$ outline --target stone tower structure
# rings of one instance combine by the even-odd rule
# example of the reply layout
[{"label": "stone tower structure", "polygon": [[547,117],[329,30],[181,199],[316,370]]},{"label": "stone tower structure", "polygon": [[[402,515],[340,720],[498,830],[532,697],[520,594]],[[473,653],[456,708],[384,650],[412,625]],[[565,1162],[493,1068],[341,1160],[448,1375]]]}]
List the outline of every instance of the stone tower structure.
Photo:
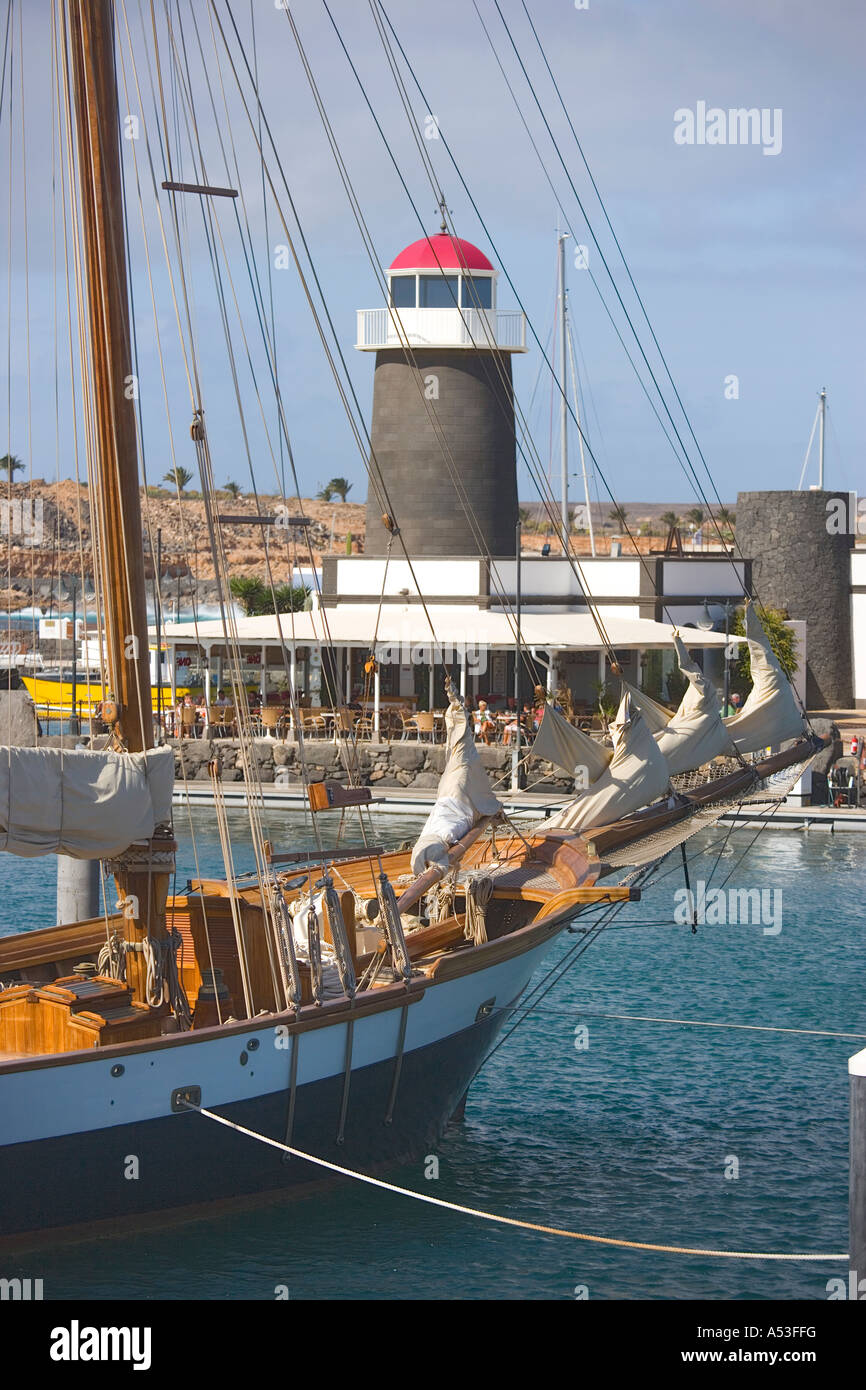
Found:
[{"label": "stone tower structure", "polygon": [[855,538],[849,516],[849,494],[810,489],[806,491],[762,491],[738,493],[736,512],[736,533],[739,550],[753,559],[753,583],[756,596],[769,605],[787,610],[789,618],[806,621],[806,701],[808,709],[837,709],[853,707],[850,556]]}]

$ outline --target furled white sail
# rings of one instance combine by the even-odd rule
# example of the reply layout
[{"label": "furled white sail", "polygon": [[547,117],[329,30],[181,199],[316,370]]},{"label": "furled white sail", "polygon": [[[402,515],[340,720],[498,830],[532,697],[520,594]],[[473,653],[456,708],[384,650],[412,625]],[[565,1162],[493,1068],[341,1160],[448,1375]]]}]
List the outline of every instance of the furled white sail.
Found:
[{"label": "furled white sail", "polygon": [[545,830],[555,828],[575,831],[612,824],[664,795],[669,788],[670,778],[669,768],[643,716],[633,706],[630,694],[625,691],[612,730],[616,748],[607,768],[585,793],[574,798],[562,813],[545,824]]},{"label": "furled white sail", "polygon": [[571,776],[578,776],[578,769],[585,769],[584,784],[595,782],[605,770],[611,759],[612,753],[581,730],[572,726],[564,716],[547,704],[532,747],[532,756],[550,761]]},{"label": "furled white sail", "polygon": [[494,815],[502,809],[501,804],[492,791],[474,741],[474,732],[459,696],[451,689],[449,706],[445,716],[447,735],[445,768],[440,779],[436,800],[412,852],[411,867],[414,874],[419,875],[431,864],[446,865],[448,849],[467,833],[480,817]]},{"label": "furled white sail", "polygon": [[730,736],[741,753],[754,752],[802,735],[804,731],[804,720],[797,704],[791,683],[779,664],[752,604],[747,602],[745,609],[745,633],[749,646],[753,686],[742,710],[724,721]]},{"label": "furled white sail", "polygon": [[15,747],[0,748],[0,849],[28,858],[57,853],[80,859],[96,859],[120,853],[134,843],[151,837],[157,824],[170,820],[175,758],[171,748],[153,749],[143,754]]},{"label": "furled white sail", "polygon": [[719,755],[733,756],[736,750],[730,734],[723,723],[717,693],[712,683],[689,654],[676,631],[674,641],[680,669],[690,682],[677,710],[666,727],[655,735],[656,741],[667,762],[672,775],[697,769]]},{"label": "furled white sail", "polygon": [[631,684],[623,679],[621,683],[621,690],[622,694],[628,693],[631,698],[632,707],[639,711],[651,733],[657,734],[666,728],[672,717],[671,711]]}]

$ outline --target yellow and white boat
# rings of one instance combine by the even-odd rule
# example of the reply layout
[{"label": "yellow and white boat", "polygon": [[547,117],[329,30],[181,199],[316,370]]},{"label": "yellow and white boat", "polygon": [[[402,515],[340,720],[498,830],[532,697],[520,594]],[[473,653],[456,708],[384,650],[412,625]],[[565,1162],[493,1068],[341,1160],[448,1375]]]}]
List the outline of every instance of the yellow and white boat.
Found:
[{"label": "yellow and white boat", "polygon": [[[83,670],[77,673],[73,690],[72,668],[42,670],[37,674],[23,675],[22,680],[39,714],[61,716],[75,712],[84,717],[94,715],[105,697],[100,673]],[[153,713],[173,708],[172,688],[164,681],[159,689],[155,684],[151,689]],[[200,694],[200,689],[178,685],[175,692],[175,702],[188,696]]]}]

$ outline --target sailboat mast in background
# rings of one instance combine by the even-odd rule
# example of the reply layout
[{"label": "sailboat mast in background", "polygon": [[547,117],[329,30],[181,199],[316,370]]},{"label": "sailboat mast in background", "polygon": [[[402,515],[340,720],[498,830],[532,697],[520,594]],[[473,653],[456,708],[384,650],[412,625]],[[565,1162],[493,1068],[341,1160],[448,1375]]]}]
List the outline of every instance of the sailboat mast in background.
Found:
[{"label": "sailboat mast in background", "polygon": [[568,497],[568,444],[567,439],[568,411],[566,366],[567,354],[566,288],[565,271],[565,243],[569,233],[561,233],[558,238],[559,248],[559,304],[560,338],[561,442],[561,516],[563,532],[563,549],[567,553],[569,532]]},{"label": "sailboat mast in background", "polygon": [[[560,339],[561,444],[561,515],[563,530],[564,550],[567,551],[570,528],[568,509],[568,447],[567,436],[569,409],[567,390],[567,361],[570,366],[574,401],[573,410],[577,431],[591,555],[595,556],[596,550],[585,455],[583,429],[581,424],[574,348],[568,314],[566,279],[565,241],[569,234],[559,234],[558,239],[558,287]],[[577,254],[585,265],[585,248],[578,248]]]}]

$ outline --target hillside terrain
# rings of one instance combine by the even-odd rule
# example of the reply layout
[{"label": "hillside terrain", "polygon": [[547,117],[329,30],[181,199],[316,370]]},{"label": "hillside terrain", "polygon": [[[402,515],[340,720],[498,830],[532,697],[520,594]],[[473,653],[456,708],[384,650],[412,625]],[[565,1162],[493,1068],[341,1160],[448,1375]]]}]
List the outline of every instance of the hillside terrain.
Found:
[{"label": "hillside terrain", "polygon": [[[91,502],[88,488],[68,479],[55,484],[39,480],[1,486],[6,506],[0,538],[0,605],[9,612],[59,592],[63,576],[80,575],[82,567],[89,578],[92,568]],[[266,578],[268,553],[276,579],[285,580],[291,560],[304,567],[320,563],[323,555],[363,552],[366,512],[363,503],[305,499],[288,511],[310,518],[309,543],[300,530],[231,523],[223,527],[230,573]],[[166,489],[151,488],[141,494],[145,533],[145,562],[148,579],[153,577],[157,532],[161,532],[162,581],[175,581],[180,588],[213,583],[214,575],[203,500],[193,492],[180,498]],[[626,503],[621,510],[642,554],[661,548],[668,526],[665,515],[673,513],[682,519],[684,537],[688,535],[687,517],[693,506],[685,504]],[[539,551],[548,542],[554,554],[559,548],[540,503],[521,503],[524,550]],[[272,495],[234,497],[223,492],[219,496],[219,513],[232,516],[276,515],[281,499]],[[592,505],[597,554],[609,554],[612,539],[621,539],[624,554],[633,545],[608,506]],[[575,551],[589,554],[589,537],[585,529],[572,537]],[[711,542],[711,527],[704,526],[704,544]],[[33,527],[36,544],[29,544],[28,535]]]}]

